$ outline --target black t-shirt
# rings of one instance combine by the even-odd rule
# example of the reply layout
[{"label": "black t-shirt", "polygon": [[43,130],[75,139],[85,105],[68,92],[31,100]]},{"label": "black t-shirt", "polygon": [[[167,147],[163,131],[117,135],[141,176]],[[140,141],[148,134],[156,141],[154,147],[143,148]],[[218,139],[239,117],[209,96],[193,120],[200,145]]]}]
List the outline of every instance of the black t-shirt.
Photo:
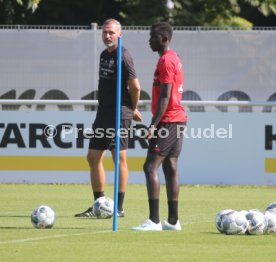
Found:
[{"label": "black t-shirt", "polygon": [[[113,112],[115,117],[116,109],[116,101],[117,79],[117,49],[112,52],[108,52],[106,48],[100,55],[99,73],[98,96],[98,100],[99,104],[98,113],[104,114]],[[133,60],[130,54],[126,48],[122,47],[122,61],[121,96],[121,119],[132,119],[133,115],[132,104],[130,95],[128,89],[127,80],[137,78],[136,73],[134,67]]]}]

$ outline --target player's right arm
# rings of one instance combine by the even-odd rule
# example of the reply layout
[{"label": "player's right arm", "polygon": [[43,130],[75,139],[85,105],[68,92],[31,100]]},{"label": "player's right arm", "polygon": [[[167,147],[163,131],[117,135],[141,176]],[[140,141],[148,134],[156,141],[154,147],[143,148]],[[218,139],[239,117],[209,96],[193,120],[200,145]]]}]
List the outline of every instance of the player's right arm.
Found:
[{"label": "player's right arm", "polygon": [[172,83],[161,83],[160,86],[160,95],[157,104],[156,111],[152,119],[151,125],[150,125],[148,138],[150,139],[152,136],[155,129],[161,120],[167,109],[171,95]]}]

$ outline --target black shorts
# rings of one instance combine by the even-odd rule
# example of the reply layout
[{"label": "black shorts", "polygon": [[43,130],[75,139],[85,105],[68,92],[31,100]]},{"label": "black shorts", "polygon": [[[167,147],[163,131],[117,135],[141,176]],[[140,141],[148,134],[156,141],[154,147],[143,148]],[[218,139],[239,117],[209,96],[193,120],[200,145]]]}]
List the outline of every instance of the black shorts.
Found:
[{"label": "black shorts", "polygon": [[[91,136],[89,143],[89,149],[102,150],[112,149],[115,148],[116,122],[117,121],[113,118],[115,117],[110,117],[104,116],[97,114],[97,116],[93,125],[92,129],[93,133]],[[120,150],[124,150],[128,148],[129,130],[129,128],[131,124],[131,120],[127,119],[121,119],[120,128],[126,130],[128,130],[128,135],[124,132],[122,136],[120,138]]]},{"label": "black shorts", "polygon": [[165,123],[161,122],[157,127],[154,133],[154,137],[149,140],[149,144],[148,153],[156,153],[160,155],[161,156],[178,157],[180,155],[182,147],[183,137],[183,133],[186,126],[186,123],[177,122],[169,123]]}]

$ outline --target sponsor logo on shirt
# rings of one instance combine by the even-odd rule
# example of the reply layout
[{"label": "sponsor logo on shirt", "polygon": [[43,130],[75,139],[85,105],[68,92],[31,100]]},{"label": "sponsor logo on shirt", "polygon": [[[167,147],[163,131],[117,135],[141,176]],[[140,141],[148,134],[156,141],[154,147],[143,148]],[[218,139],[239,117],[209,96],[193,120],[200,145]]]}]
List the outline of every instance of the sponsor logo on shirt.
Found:
[{"label": "sponsor logo on shirt", "polygon": [[109,68],[113,67],[114,63],[114,59],[112,58],[109,62]]}]

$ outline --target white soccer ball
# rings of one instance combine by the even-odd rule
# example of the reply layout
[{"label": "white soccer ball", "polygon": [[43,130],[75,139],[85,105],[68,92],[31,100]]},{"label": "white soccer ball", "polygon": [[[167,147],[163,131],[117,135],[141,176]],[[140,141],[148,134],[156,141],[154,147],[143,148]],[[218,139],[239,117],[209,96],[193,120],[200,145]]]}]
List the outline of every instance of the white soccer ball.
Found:
[{"label": "white soccer ball", "polygon": [[224,209],[226,210],[222,210],[216,214],[215,220],[215,224],[217,229],[220,233],[224,233],[222,227],[221,223],[222,221],[222,217],[227,214],[235,210],[229,209]]},{"label": "white soccer ball", "polygon": [[269,204],[265,210],[266,211],[271,209],[275,209],[276,211],[276,202],[273,202]]},{"label": "white soccer ball", "polygon": [[113,216],[114,204],[114,200],[108,197],[104,196],[99,198],[94,202],[93,207],[93,212],[95,213],[96,217],[100,219],[110,218]]},{"label": "white soccer ball", "polygon": [[246,231],[248,227],[248,222],[244,214],[244,213],[237,211],[232,211],[222,216],[221,222],[222,232],[228,235],[239,234],[244,234]]},{"label": "white soccer ball", "polygon": [[34,227],[40,229],[48,228],[52,228],[55,222],[55,214],[54,210],[50,207],[45,205],[41,205],[33,210],[31,214],[31,221]]},{"label": "white soccer ball", "polygon": [[249,211],[246,215],[247,221],[248,219],[249,225],[247,231],[248,234],[253,235],[260,235],[265,233],[267,229],[267,221],[265,215],[258,210],[254,209],[255,210],[249,210]]},{"label": "white soccer ball", "polygon": [[245,216],[247,215],[248,211],[249,210],[238,210],[238,212],[239,212]]},{"label": "white soccer ball", "polygon": [[267,222],[267,233],[271,234],[272,233],[276,233],[276,209],[269,209],[267,210],[266,210],[264,214]]}]

